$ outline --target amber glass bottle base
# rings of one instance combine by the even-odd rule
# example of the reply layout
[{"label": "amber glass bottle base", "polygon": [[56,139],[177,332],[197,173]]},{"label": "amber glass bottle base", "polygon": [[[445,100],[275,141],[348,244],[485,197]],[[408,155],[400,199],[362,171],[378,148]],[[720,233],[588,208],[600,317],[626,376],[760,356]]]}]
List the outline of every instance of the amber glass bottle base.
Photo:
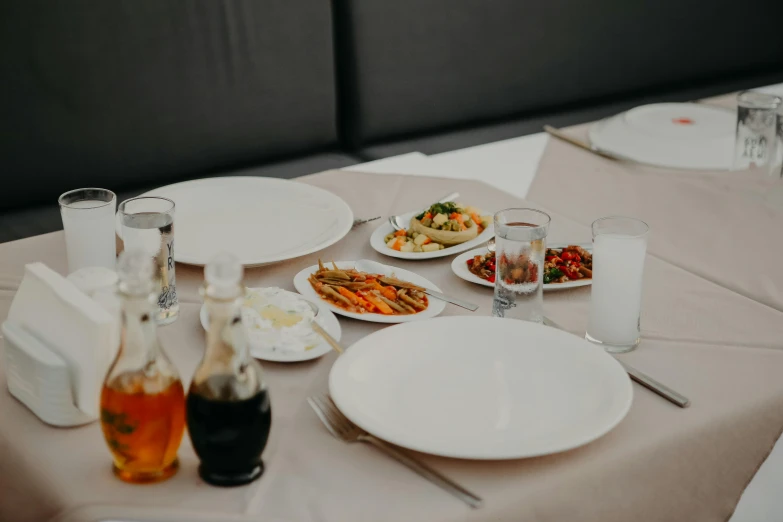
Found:
[{"label": "amber glass bottle base", "polygon": [[199,468],[199,474],[204,481],[212,485],[224,487],[232,487],[247,484],[259,478],[264,472],[264,463],[259,461],[258,465],[251,470],[246,472],[232,473],[210,471],[202,465]]},{"label": "amber glass bottle base", "polygon": [[179,467],[178,460],[176,459],[168,466],[160,470],[152,472],[137,472],[119,469],[115,464],[113,467],[113,471],[115,475],[125,482],[140,484],[159,482],[167,479],[173,476],[177,472]]}]

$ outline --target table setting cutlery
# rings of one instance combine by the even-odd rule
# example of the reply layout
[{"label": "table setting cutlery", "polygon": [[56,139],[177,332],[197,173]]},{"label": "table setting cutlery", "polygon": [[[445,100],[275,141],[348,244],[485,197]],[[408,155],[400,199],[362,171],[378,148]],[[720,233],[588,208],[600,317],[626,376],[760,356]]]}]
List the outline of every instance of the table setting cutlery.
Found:
[{"label": "table setting cutlery", "polygon": [[334,437],[347,443],[362,442],[370,444],[415,472],[435,485],[443,489],[465,503],[472,508],[480,508],[483,504],[483,500],[479,497],[407,453],[366,432],[355,425],[342,414],[327,395],[310,396],[306,400],[323,424]]},{"label": "table setting cutlery", "polygon": [[381,219],[381,216],[374,216],[376,217],[368,218],[359,218],[354,220],[353,222],[352,229],[353,229],[359,226],[376,220]]},{"label": "table setting cutlery", "polygon": [[[676,405],[682,408],[686,408],[690,406],[690,400],[685,396],[637,369],[627,363],[616,358],[617,362],[625,369],[631,379],[653,392]],[[564,331],[566,331],[563,327],[546,316],[544,319],[544,325]]]},{"label": "table setting cutlery", "polygon": [[622,158],[612,153],[599,149],[599,148],[584,141],[568,134],[559,129],[549,125],[545,125],[543,128],[545,132],[554,137],[582,149],[611,160],[627,160],[627,158]]},{"label": "table setting cutlery", "polygon": [[[337,340],[315,321],[311,321],[311,328],[317,333],[339,354],[343,353],[344,350]],[[319,310],[317,306],[313,303],[307,301],[308,304],[312,309],[315,314],[317,314]]]},{"label": "table setting cutlery", "polygon": [[[475,311],[480,307],[473,303],[453,297],[448,296],[437,291],[424,287],[423,290],[426,294],[440,300],[471,311]],[[369,260],[357,260],[354,266],[356,270],[366,272],[391,274],[388,266]]]}]

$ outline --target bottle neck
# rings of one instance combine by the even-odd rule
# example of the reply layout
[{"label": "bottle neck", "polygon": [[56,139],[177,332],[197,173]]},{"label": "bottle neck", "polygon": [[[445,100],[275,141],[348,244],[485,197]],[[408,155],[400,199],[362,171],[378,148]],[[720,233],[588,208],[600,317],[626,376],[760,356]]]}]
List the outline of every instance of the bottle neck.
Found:
[{"label": "bottle neck", "polygon": [[122,322],[121,356],[126,362],[141,367],[157,359],[159,350],[156,334],[157,326],[155,318],[155,307],[151,296],[123,295]]},{"label": "bottle neck", "polygon": [[249,356],[246,338],[240,315],[241,298],[231,299],[219,299],[206,297],[205,302],[210,320],[206,346],[205,361],[234,371],[247,362]]}]

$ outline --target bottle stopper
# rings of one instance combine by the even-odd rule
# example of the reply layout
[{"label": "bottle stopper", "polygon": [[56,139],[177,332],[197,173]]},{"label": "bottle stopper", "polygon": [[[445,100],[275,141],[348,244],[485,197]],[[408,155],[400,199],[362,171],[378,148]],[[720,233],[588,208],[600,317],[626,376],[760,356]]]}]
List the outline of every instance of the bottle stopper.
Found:
[{"label": "bottle stopper", "polygon": [[229,253],[223,252],[214,257],[205,267],[206,296],[219,299],[230,299],[242,295],[243,291],[242,281],[243,275],[243,267],[236,256]]},{"label": "bottle stopper", "polygon": [[125,251],[120,255],[117,267],[117,272],[119,279],[119,292],[129,295],[147,295],[156,291],[157,281],[159,274],[156,264],[150,256],[142,250],[136,249]]}]

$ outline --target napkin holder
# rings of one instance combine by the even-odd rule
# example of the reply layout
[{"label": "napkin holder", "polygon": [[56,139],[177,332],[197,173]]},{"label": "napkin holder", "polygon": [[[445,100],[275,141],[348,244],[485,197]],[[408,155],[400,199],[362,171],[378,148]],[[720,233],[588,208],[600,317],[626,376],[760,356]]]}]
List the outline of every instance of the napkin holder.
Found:
[{"label": "napkin holder", "polygon": [[86,414],[77,408],[74,403],[70,373],[66,361],[42,341],[38,339],[21,325],[6,321],[1,327],[5,340],[5,355],[7,384],[10,393],[32,411],[35,415],[48,424],[60,427],[67,427],[81,425],[94,421],[96,418]]},{"label": "napkin holder", "polygon": [[99,398],[104,378],[118,348],[117,343],[118,324],[116,316],[77,288],[73,283],[41,263],[33,263],[25,266],[25,274],[11,305],[7,321],[1,326],[5,336],[5,355],[8,391],[45,422],[57,426],[75,426],[96,420],[99,415]]}]

